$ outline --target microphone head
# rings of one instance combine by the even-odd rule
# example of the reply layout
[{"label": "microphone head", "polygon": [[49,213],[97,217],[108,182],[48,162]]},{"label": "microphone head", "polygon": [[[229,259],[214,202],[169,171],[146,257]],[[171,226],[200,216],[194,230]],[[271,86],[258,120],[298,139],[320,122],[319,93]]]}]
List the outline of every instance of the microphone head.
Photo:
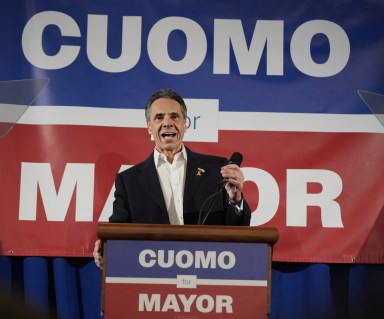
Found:
[{"label": "microphone head", "polygon": [[228,160],[228,164],[235,164],[239,166],[239,168],[243,159],[243,157],[241,153],[236,152],[234,153],[233,153],[229,161]]}]

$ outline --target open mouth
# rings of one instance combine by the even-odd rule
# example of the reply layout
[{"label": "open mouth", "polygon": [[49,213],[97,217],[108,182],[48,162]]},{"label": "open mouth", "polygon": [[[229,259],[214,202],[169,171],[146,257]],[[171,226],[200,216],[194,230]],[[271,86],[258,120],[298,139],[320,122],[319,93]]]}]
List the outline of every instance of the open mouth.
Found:
[{"label": "open mouth", "polygon": [[168,139],[172,138],[176,136],[176,133],[168,132],[164,132],[166,133],[162,133],[161,136],[162,137],[166,139]]}]

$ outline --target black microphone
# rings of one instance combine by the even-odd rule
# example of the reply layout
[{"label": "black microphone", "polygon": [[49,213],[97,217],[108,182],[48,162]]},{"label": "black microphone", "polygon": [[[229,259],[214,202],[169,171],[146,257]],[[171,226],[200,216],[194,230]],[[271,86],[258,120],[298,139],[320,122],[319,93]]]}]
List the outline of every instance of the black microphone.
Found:
[{"label": "black microphone", "polygon": [[[224,187],[228,181],[227,179],[222,179],[219,184],[217,189],[215,193],[211,194],[204,202],[201,207],[200,210],[198,218],[198,225],[203,225],[205,222],[213,207],[213,205],[217,197],[220,193],[222,191],[222,187]],[[239,152],[234,152],[229,160],[226,165],[233,164],[237,164],[240,168],[241,161],[242,163],[243,158],[242,154],[238,153]],[[205,206],[210,200],[210,203],[208,208],[204,213],[203,209]]]},{"label": "black microphone", "polygon": [[[228,162],[227,165],[231,164],[235,164],[240,167],[240,166],[242,162],[243,158],[242,154],[238,152],[234,152]],[[221,185],[224,186],[225,186],[228,181],[227,179],[223,179],[221,182]]]},{"label": "black microphone", "polygon": [[242,162],[243,158],[242,154],[238,152],[234,152],[231,157],[229,161],[228,160],[228,164],[235,164],[239,166],[239,168]]}]

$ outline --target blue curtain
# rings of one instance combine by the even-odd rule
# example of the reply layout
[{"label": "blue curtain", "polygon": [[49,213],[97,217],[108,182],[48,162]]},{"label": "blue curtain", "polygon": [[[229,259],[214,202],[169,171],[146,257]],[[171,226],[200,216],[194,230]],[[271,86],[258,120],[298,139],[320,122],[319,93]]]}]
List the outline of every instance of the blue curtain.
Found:
[{"label": "blue curtain", "polygon": [[35,309],[45,318],[76,319],[100,318],[101,282],[101,275],[100,270],[94,264],[93,259],[85,258],[61,258],[57,257],[53,258],[39,257],[6,257],[4,256],[0,258],[0,280],[3,293],[26,305]]},{"label": "blue curtain", "polygon": [[[384,265],[317,264],[291,263],[273,263],[272,276],[272,294],[270,319],[380,319],[384,318]],[[85,258],[75,258],[15,257],[10,257],[2,256],[0,260],[0,279],[2,292],[27,306],[38,310],[42,318],[75,319],[100,319],[100,302],[101,274],[94,264],[93,259]]]}]

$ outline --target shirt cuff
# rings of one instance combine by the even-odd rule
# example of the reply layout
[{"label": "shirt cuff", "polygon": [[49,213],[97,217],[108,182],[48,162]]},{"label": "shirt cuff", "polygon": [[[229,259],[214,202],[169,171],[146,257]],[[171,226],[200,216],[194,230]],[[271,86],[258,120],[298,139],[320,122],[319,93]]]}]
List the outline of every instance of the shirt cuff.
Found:
[{"label": "shirt cuff", "polygon": [[232,203],[230,199],[229,202],[229,204],[234,208],[235,212],[238,216],[242,216],[243,214],[243,204],[244,200],[242,196],[240,203],[236,204]]}]

